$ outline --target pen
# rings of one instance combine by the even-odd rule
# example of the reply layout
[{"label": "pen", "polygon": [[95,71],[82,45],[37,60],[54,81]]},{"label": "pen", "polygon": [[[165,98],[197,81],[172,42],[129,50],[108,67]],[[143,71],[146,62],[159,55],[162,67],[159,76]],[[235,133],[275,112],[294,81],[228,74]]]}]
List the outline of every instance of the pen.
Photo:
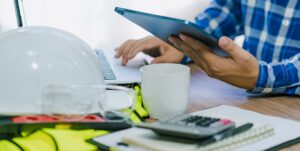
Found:
[{"label": "pen", "polygon": [[248,130],[252,127],[253,127],[253,123],[247,123],[245,124],[240,126],[236,128],[232,128],[221,133],[219,133],[203,141],[198,145],[200,146],[205,145],[209,145],[208,144],[216,142],[226,138],[232,136],[239,134]]}]

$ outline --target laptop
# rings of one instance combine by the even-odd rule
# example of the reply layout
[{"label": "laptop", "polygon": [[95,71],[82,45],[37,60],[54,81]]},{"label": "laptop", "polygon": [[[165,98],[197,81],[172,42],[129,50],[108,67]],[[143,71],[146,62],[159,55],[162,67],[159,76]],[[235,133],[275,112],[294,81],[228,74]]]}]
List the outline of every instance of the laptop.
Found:
[{"label": "laptop", "polygon": [[121,58],[117,60],[114,56],[114,55],[116,51],[114,50],[109,50],[95,49],[96,54],[98,58],[100,65],[102,69],[104,79],[104,83],[109,84],[121,84],[140,83],[141,81],[141,77],[140,68],[145,65],[150,64],[153,59],[153,57],[141,52],[137,54],[135,58],[131,59],[126,66],[122,65],[121,62]]}]

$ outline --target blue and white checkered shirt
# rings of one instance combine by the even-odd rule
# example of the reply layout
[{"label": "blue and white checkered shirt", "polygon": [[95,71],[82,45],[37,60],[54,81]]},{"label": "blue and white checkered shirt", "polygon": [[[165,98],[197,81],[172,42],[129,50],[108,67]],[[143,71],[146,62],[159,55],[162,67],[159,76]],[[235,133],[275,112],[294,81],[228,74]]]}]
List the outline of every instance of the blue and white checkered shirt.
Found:
[{"label": "blue and white checkered shirt", "polygon": [[248,51],[259,60],[259,74],[255,89],[250,92],[255,93],[272,93],[277,94],[300,95],[300,13],[300,1],[296,0],[216,0],[211,3],[211,6],[204,10],[205,11],[196,17],[196,24],[203,29],[217,38],[219,38],[224,35],[234,38],[239,35],[245,35],[245,40],[243,46],[244,49]]}]

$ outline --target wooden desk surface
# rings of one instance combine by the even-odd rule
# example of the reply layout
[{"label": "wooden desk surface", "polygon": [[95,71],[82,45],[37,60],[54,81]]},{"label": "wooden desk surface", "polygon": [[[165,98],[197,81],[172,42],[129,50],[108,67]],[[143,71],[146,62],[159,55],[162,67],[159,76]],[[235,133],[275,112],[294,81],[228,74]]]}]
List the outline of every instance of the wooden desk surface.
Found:
[{"label": "wooden desk surface", "polygon": [[[224,104],[234,106],[253,111],[269,115],[281,117],[298,121],[300,121],[300,97],[282,96],[262,96],[252,95],[246,92],[246,90],[234,87],[230,85],[215,79],[209,77],[199,68],[194,64],[190,64],[191,69],[192,73],[191,79],[190,98],[188,109],[189,112],[206,109]],[[300,144],[297,144],[283,150],[300,150]]]}]

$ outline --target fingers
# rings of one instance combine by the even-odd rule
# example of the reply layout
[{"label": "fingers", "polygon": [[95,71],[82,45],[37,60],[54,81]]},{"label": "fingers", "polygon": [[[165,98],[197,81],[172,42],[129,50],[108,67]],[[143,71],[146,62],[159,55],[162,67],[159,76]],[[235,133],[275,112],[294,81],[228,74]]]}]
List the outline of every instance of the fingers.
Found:
[{"label": "fingers", "polygon": [[137,41],[134,43],[130,44],[130,46],[127,46],[124,50],[122,56],[122,64],[125,65],[127,64],[130,59],[134,58],[135,54],[144,49],[141,45],[141,43],[140,45],[141,41]]},{"label": "fingers", "polygon": [[194,50],[193,52],[193,49],[187,45],[182,41],[179,39],[175,37],[170,37],[169,40],[172,44],[173,43],[174,46],[179,49],[185,54],[194,60],[196,60],[200,59],[198,55],[200,55],[195,52]]},{"label": "fingers", "polygon": [[152,60],[151,64],[157,64],[162,63],[166,63],[168,59],[168,56],[164,55],[157,57]]},{"label": "fingers", "polygon": [[186,35],[182,34],[179,35],[179,36],[181,40],[185,42],[187,44],[192,48],[199,51],[201,53],[207,53],[210,51],[203,51],[206,50],[210,50],[210,48],[205,44],[200,41]]},{"label": "fingers", "polygon": [[115,55],[115,58],[120,58],[122,55],[122,59],[121,63],[124,65],[126,65],[128,61],[127,55],[126,57],[124,57],[124,53],[125,55],[126,53],[134,43],[134,40],[129,40],[127,41],[118,48],[118,50]]},{"label": "fingers", "polygon": [[208,64],[215,64],[215,60],[220,59],[220,58],[213,53],[210,48],[201,42],[190,37],[186,36],[182,37],[184,36],[180,35],[181,40],[175,37],[171,37],[170,40],[174,45],[176,47],[183,51],[183,52],[191,58],[192,58],[193,61],[195,61],[199,60],[204,61]]},{"label": "fingers", "polygon": [[228,58],[222,58],[214,54],[210,48],[206,45],[199,41],[193,38],[184,35],[180,35],[180,39],[174,37],[170,38],[170,39],[174,45],[184,52],[187,55],[211,77],[216,77],[224,75],[226,73],[226,69],[233,68],[229,65],[231,65],[233,60],[232,60]]},{"label": "fingers", "polygon": [[118,48],[118,50],[115,55],[115,58],[120,58],[122,55],[122,59],[121,63],[124,65],[126,65],[130,59],[132,59],[138,52],[143,50],[144,48],[142,46],[143,39],[139,40],[129,40],[127,41]]},{"label": "fingers", "polygon": [[154,48],[159,46],[160,44],[160,40],[159,42],[156,38],[149,36],[138,40],[129,40],[122,44],[118,50],[115,55],[115,58],[119,58],[122,57],[122,59],[121,63],[124,65],[126,65],[130,59],[134,58],[138,52],[144,51],[146,50],[150,50]]},{"label": "fingers", "polygon": [[154,60],[150,63],[154,64],[161,63],[180,63],[184,57],[184,54],[181,52],[177,50],[172,48],[173,49],[166,49],[165,52],[161,54],[161,56],[154,58]]},{"label": "fingers", "polygon": [[234,42],[234,41],[229,38],[225,36],[224,36],[219,39],[219,46],[231,56],[234,60],[238,59],[238,60],[245,57],[246,56],[248,56],[244,54],[247,53],[246,51],[235,43]]},{"label": "fingers", "polygon": [[118,50],[115,55],[115,58],[120,58],[122,55],[126,47],[128,47],[133,41],[134,40],[129,40],[125,42],[118,48]]},{"label": "fingers", "polygon": [[210,48],[205,44],[200,41],[188,36],[184,35],[185,34],[180,34],[179,36],[182,41],[188,45],[194,50],[198,52],[196,53],[200,53],[202,57],[205,61],[209,62],[213,60],[220,58],[212,52],[211,48]]},{"label": "fingers", "polygon": [[155,46],[152,45],[154,44],[150,42],[148,38],[144,38],[146,39],[142,39],[136,42],[130,50],[127,51],[130,53],[126,54],[123,55],[127,56],[128,59],[131,59],[135,57],[138,52],[139,54],[139,52],[151,49]]},{"label": "fingers", "polygon": [[183,53],[190,57],[197,65],[205,71],[209,70],[208,69],[208,66],[204,60],[203,62],[203,57],[201,57],[201,54],[196,52],[194,49],[187,45],[182,41],[179,39],[175,37],[170,37],[169,40],[171,42],[175,45],[174,46],[183,51]]}]

